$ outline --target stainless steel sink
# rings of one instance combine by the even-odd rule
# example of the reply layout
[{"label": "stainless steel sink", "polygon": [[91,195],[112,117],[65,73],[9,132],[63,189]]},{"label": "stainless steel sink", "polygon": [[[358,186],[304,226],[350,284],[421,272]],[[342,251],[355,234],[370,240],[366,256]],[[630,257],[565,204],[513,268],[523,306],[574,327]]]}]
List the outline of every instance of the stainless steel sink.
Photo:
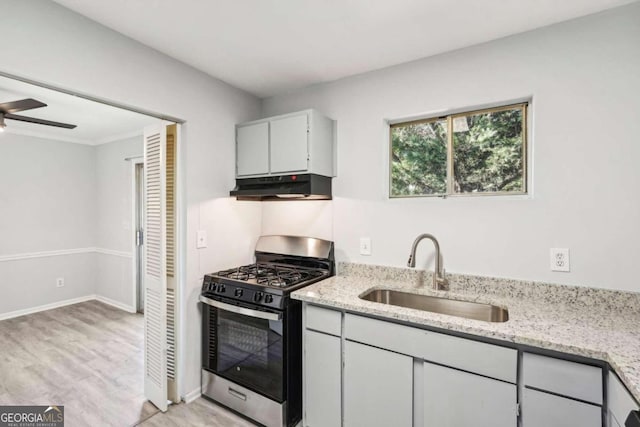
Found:
[{"label": "stainless steel sink", "polygon": [[425,295],[416,294],[394,290],[382,289],[377,289],[368,292],[360,297],[361,299],[374,302],[408,308],[426,311],[465,318],[491,322],[506,322],[508,319],[508,310],[494,305],[465,301],[456,300]]}]

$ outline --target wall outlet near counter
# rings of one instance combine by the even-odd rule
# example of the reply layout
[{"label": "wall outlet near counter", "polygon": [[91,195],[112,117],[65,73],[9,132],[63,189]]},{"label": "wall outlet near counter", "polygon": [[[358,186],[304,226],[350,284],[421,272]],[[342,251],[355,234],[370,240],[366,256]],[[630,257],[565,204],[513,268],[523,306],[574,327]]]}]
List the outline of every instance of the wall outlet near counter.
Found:
[{"label": "wall outlet near counter", "polygon": [[360,253],[361,255],[370,256],[371,254],[371,239],[368,237],[364,237],[360,238]]},{"label": "wall outlet near counter", "polygon": [[550,265],[551,271],[566,272],[570,272],[570,265],[569,248],[550,248]]},{"label": "wall outlet near counter", "polygon": [[57,288],[64,287],[65,283],[64,280],[65,279],[61,277],[56,279],[56,286]]}]

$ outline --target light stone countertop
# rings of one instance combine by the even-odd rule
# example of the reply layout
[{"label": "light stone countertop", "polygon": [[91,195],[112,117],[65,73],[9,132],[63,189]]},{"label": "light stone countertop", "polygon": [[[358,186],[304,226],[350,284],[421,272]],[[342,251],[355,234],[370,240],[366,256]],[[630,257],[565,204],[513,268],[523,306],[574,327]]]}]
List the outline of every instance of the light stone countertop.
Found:
[{"label": "light stone countertop", "polygon": [[[431,273],[412,269],[351,264],[339,264],[339,275],[308,286],[292,293],[294,299],[335,308],[422,325],[582,356],[608,362],[637,400],[640,401],[640,293],[618,291],[473,276],[448,274],[449,291],[432,291],[431,286]],[[428,295],[493,304],[507,308],[509,312],[509,321],[502,323],[493,323],[445,315],[362,300],[358,297],[369,290],[382,288],[401,290]]]}]

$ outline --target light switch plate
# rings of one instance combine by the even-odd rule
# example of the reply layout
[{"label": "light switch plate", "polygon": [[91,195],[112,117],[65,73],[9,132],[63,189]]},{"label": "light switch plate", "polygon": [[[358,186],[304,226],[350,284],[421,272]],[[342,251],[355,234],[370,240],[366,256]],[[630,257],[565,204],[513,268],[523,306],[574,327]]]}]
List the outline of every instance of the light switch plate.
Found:
[{"label": "light switch plate", "polygon": [[206,230],[198,230],[197,233],[197,237],[196,248],[198,249],[207,248],[207,234]]},{"label": "light switch plate", "polygon": [[367,237],[362,237],[364,238],[360,238],[360,253],[361,255],[370,256],[371,254],[371,239]]},{"label": "light switch plate", "polygon": [[566,272],[570,272],[570,265],[569,248],[550,248],[550,265],[551,271]]}]

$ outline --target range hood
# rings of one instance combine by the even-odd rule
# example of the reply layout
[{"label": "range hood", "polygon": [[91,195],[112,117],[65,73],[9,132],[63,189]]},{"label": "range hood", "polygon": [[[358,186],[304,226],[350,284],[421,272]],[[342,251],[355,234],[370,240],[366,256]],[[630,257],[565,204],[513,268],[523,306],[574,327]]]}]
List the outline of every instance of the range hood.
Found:
[{"label": "range hood", "polygon": [[236,186],[230,193],[231,196],[235,196],[237,200],[270,201],[305,200],[332,200],[331,187],[331,178],[325,176],[313,174],[301,174],[299,175],[292,175],[272,176],[252,178],[236,179]]}]

